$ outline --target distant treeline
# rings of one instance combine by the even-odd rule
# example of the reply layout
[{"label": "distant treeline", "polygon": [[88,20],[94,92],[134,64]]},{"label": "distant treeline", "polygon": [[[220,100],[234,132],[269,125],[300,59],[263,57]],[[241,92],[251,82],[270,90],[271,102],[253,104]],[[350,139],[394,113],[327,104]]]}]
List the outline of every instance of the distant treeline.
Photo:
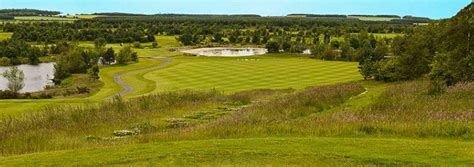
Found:
[{"label": "distant treeline", "polygon": [[61,12],[55,11],[40,10],[34,9],[0,9],[0,16],[31,16],[48,15],[57,15],[61,14]]},{"label": "distant treeline", "polygon": [[406,16],[404,16],[403,19],[408,20],[421,20],[428,21],[432,19],[425,17],[424,17],[408,16],[410,15]]},{"label": "distant treeline", "polygon": [[[426,22],[431,21],[431,19],[426,17],[422,17],[410,16],[410,15],[402,17],[397,15],[335,15],[317,14],[290,14],[286,16],[289,17],[309,17],[328,18],[348,18],[349,16],[356,17],[366,17],[385,18],[390,18],[399,19],[394,21],[396,22],[403,23],[410,23],[418,21],[421,22]],[[409,20],[407,21],[399,21],[401,20]]]},{"label": "distant treeline", "polygon": [[6,16],[0,15],[0,20],[12,20],[16,17],[12,16]]},{"label": "distant treeline", "polygon": [[205,14],[157,14],[153,16],[171,17],[261,17],[260,15],[250,14],[245,14],[227,15],[223,15]]},{"label": "distant treeline", "polygon": [[234,17],[261,17],[260,15],[250,14],[245,14],[227,15],[208,14],[172,14],[174,13],[166,14],[153,14],[149,15],[145,14],[124,13],[116,12],[112,12],[110,13],[93,13],[93,15],[110,16],[149,16],[168,17],[227,17],[225,16]]},{"label": "distant treeline", "polygon": [[93,13],[92,15],[110,16],[147,16],[149,15],[143,14],[139,14],[129,13],[113,12],[110,12],[106,13]]},{"label": "distant treeline", "polygon": [[286,16],[291,17],[296,17],[300,16],[309,17],[316,17],[331,18],[347,18],[347,15],[343,15],[331,14],[290,14]]}]

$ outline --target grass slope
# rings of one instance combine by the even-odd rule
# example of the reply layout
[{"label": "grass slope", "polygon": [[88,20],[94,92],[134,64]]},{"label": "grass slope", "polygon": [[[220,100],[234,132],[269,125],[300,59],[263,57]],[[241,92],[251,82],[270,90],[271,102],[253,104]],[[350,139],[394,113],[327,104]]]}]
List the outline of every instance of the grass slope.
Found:
[{"label": "grass slope", "polygon": [[474,165],[474,152],[468,148],[474,148],[474,143],[470,142],[446,140],[421,140],[399,139],[355,138],[255,138],[253,139],[224,139],[189,141],[169,142],[118,147],[51,152],[24,155],[0,158],[0,165],[5,166],[19,165],[24,166],[54,166],[67,164],[72,166],[77,165],[125,165],[129,166],[156,165],[247,165],[253,166],[268,165],[280,166],[285,165],[322,165],[326,166],[339,165],[459,165]]}]

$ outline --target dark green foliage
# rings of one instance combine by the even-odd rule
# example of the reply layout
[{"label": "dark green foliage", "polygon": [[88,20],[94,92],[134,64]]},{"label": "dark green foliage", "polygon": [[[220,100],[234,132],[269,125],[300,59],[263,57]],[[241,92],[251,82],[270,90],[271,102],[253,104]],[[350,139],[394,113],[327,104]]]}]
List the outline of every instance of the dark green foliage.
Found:
[{"label": "dark green foliage", "polygon": [[130,46],[128,45],[124,47],[123,47],[117,55],[116,58],[117,64],[119,64],[123,65],[130,61],[131,61],[131,57],[133,53],[133,52]]},{"label": "dark green foliage", "polygon": [[440,25],[444,26],[443,38],[441,42],[443,47],[441,53],[437,54],[433,64],[433,69],[430,74],[431,80],[439,80],[444,82],[448,85],[453,85],[459,82],[474,81],[474,5],[471,4],[446,23]]},{"label": "dark green foliage", "polygon": [[157,42],[153,42],[152,44],[152,48],[157,48],[158,47],[158,43]]},{"label": "dark green foliage", "polygon": [[131,61],[136,62],[140,61],[139,60],[137,52],[132,52],[131,57]]},{"label": "dark green foliage", "polygon": [[88,74],[90,80],[95,80],[99,79],[99,68],[98,64],[100,55],[102,57],[102,62],[104,63],[110,61],[110,59],[106,59],[105,55],[110,54],[114,55],[114,62],[115,60],[115,54],[114,49],[110,48],[105,52],[99,49],[91,50],[85,49],[80,47],[76,47],[67,52],[57,56],[56,62],[54,66],[55,70],[54,76],[54,82],[57,84],[62,83],[60,82],[73,74]]},{"label": "dark green foliage", "polygon": [[116,55],[115,51],[112,48],[108,48],[102,56],[102,62],[103,64],[107,64],[109,65],[115,62],[116,60]]},{"label": "dark green foliage", "polygon": [[[24,41],[20,40],[3,40],[5,41],[0,41],[0,57],[4,58],[3,63],[6,65],[15,65],[24,63],[28,63],[34,65],[38,64],[39,62],[39,57],[42,57],[47,55],[47,51],[39,48],[37,47],[33,47]],[[23,58],[27,58],[28,62],[23,62],[19,60]],[[5,59],[9,59],[8,61]]]},{"label": "dark green foliage", "polygon": [[8,16],[32,16],[49,15],[58,15],[62,12],[54,11],[39,10],[33,9],[0,9],[0,17],[1,15]]},{"label": "dark green foliage", "polygon": [[142,47],[141,43],[139,42],[134,42],[133,45],[134,48],[141,49]]},{"label": "dark green foliage", "polygon": [[107,41],[106,39],[101,37],[102,38],[96,38],[98,39],[94,40],[94,44],[95,48],[99,49],[105,47],[107,45]]},{"label": "dark green foliage", "polygon": [[87,74],[88,74],[90,79],[92,80],[96,80],[100,79],[99,74],[99,66],[97,65],[95,65],[93,66],[87,70]]},{"label": "dark green foliage", "polygon": [[278,42],[271,40],[273,41],[269,41],[266,45],[266,49],[267,49],[269,53],[278,53],[280,50],[280,44]]}]

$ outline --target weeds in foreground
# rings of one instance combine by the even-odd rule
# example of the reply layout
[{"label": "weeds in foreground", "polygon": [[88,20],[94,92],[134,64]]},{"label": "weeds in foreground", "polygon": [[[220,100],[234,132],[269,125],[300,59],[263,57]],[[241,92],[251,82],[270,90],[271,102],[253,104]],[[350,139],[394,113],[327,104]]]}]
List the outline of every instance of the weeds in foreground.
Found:
[{"label": "weeds in foreground", "polygon": [[[243,92],[228,96],[215,91],[203,92],[188,91],[167,93],[137,98],[126,102],[118,98],[106,104],[93,106],[48,107],[42,112],[35,112],[21,116],[2,118],[0,122],[0,154],[9,155],[35,152],[139,143],[173,140],[250,137],[303,136],[342,136],[346,137],[369,136],[408,137],[422,138],[429,137],[473,140],[474,126],[474,83],[464,83],[447,89],[445,93],[431,96],[428,92],[429,83],[424,81],[415,81],[396,84],[390,87],[369,105],[361,109],[348,106],[341,107],[341,104],[365,91],[363,86],[353,83],[309,88],[299,91],[289,90],[260,90]],[[141,132],[129,137],[113,138],[112,132]]]}]

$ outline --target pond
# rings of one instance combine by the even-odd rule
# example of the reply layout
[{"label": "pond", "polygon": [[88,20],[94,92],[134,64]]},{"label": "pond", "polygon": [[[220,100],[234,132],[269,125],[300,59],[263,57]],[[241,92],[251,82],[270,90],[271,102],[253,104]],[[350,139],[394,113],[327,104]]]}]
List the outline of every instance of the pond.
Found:
[{"label": "pond", "polygon": [[236,57],[249,56],[262,55],[268,53],[267,49],[261,48],[200,48],[198,49],[184,50],[180,52],[199,56],[220,57]]},{"label": "pond", "polygon": [[[53,84],[51,80],[54,76],[54,63],[42,63],[38,65],[18,65],[17,67],[24,72],[25,76],[25,86],[20,92],[24,93],[25,92],[35,92],[44,90],[45,86]],[[8,81],[4,77],[0,75],[0,90],[5,90],[7,89]],[[0,74],[1,74],[9,69],[10,67],[1,66],[0,69]]]}]

